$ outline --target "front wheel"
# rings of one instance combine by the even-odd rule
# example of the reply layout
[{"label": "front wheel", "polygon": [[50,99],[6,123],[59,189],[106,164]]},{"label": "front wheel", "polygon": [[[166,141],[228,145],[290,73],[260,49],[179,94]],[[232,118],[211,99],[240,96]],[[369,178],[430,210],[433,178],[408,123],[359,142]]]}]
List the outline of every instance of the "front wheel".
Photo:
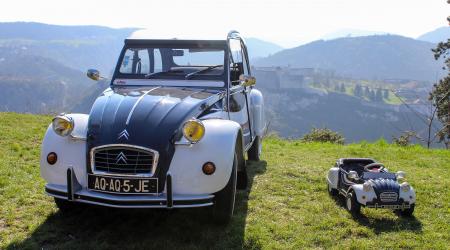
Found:
[{"label": "front wheel", "polygon": [[415,208],[415,204],[411,204],[410,207],[411,208],[404,209],[400,209],[394,211],[400,216],[405,217],[411,217],[413,214]]},{"label": "front wheel", "polygon": [[361,206],[358,202],[356,198],[356,194],[352,191],[348,194],[347,193],[346,202],[346,207],[349,212],[354,216],[358,216],[360,213]]},{"label": "front wheel", "polygon": [[238,160],[235,152],[231,175],[226,186],[220,191],[215,194],[213,208],[212,206],[213,219],[215,223],[224,225],[229,223],[233,214],[234,209],[236,189],[237,177],[237,170]]},{"label": "front wheel", "polygon": [[327,186],[328,192],[330,196],[334,196],[338,195],[338,190],[331,187],[331,186],[327,181]]},{"label": "front wheel", "polygon": [[256,136],[255,139],[255,140],[252,145],[248,151],[248,159],[252,161],[260,161],[260,158],[262,150],[262,139],[260,136]]}]

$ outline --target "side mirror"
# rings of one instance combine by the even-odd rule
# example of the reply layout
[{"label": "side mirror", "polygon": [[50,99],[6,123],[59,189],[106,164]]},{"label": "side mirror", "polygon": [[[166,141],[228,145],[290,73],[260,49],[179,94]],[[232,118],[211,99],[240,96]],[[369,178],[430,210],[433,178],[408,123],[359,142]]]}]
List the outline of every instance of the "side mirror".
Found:
[{"label": "side mirror", "polygon": [[349,171],[348,175],[347,173],[347,178],[351,180],[355,180],[358,179],[358,175],[356,171]]},{"label": "side mirror", "polygon": [[246,75],[240,75],[239,80],[241,85],[245,87],[254,86],[256,83],[256,78],[252,76]]},{"label": "side mirror", "polygon": [[87,72],[87,77],[88,77],[93,80],[96,81],[101,80],[99,79],[103,79],[104,78],[100,76],[100,72],[98,70],[94,69],[88,69]]}]

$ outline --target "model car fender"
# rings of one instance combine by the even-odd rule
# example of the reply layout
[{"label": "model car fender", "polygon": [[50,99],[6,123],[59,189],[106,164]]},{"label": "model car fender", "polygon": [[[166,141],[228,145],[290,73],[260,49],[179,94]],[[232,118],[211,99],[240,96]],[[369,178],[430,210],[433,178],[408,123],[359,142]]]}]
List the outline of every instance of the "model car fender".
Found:
[{"label": "model car fender", "polygon": [[254,121],[253,128],[254,130],[256,135],[262,137],[264,134],[266,129],[266,125],[264,111],[264,102],[262,93],[258,90],[254,88],[250,90],[250,95],[251,109],[250,111],[253,118],[253,123]]},{"label": "model car fender", "polygon": [[331,167],[328,173],[327,179],[328,183],[332,189],[337,189],[338,185],[339,168],[335,167]]},{"label": "model car fender", "polygon": [[356,196],[357,200],[360,204],[366,205],[366,203],[371,201],[377,197],[375,192],[372,188],[370,191],[364,191],[363,188],[363,184],[356,184],[351,187],[351,188],[354,192]]},{"label": "model car fender", "polygon": [[[238,123],[229,120],[215,119],[203,120],[205,128],[205,135],[197,144],[188,145],[184,138],[176,146],[174,155],[169,170],[172,179],[173,185],[172,189],[175,194],[209,194],[217,192],[224,188],[231,175],[237,138],[240,134],[240,127]],[[211,175],[203,174],[202,167],[206,162],[211,162],[215,164],[217,170]]]},{"label": "model car fender", "polygon": [[[61,137],[54,132],[51,123],[49,126],[44,137],[42,145],[40,161],[40,168],[41,176],[46,180],[48,184],[67,185],[67,170],[69,167],[73,169],[79,182],[82,186],[85,186],[86,174],[86,141],[81,138],[86,138],[87,132],[87,125],[89,116],[85,114],[67,114],[66,116],[71,117],[74,121],[75,126],[71,136]],[[54,165],[50,165],[47,161],[47,155],[51,152],[57,153],[57,161]]]},{"label": "model car fender", "polygon": [[400,189],[399,193],[399,197],[410,204],[414,204],[416,201],[416,197],[415,190],[411,187],[409,191],[405,192]]}]

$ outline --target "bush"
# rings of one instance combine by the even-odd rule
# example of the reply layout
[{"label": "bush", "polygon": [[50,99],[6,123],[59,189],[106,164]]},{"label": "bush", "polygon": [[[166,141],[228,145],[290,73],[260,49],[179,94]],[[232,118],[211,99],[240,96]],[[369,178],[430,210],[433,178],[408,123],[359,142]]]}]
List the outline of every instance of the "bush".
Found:
[{"label": "bush", "polygon": [[302,139],[303,141],[308,142],[328,142],[336,144],[344,144],[345,139],[342,135],[327,128],[313,128],[309,133],[304,135]]},{"label": "bush", "polygon": [[411,143],[411,139],[414,137],[416,137],[416,135],[415,133],[410,131],[407,131],[403,133],[403,134],[398,137],[393,137],[393,143],[399,146],[409,146]]}]

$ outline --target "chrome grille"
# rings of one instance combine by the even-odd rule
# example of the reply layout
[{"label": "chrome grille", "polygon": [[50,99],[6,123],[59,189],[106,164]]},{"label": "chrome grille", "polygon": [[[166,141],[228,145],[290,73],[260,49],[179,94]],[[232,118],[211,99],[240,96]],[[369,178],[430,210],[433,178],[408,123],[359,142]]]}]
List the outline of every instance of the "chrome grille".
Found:
[{"label": "chrome grille", "polygon": [[384,192],[380,194],[380,200],[383,202],[396,202],[398,198],[398,194],[395,192]]},{"label": "chrome grille", "polygon": [[128,146],[103,146],[92,149],[91,162],[94,172],[98,172],[114,174],[146,174],[151,175],[153,174],[157,163],[158,153],[152,150],[140,147]]}]

